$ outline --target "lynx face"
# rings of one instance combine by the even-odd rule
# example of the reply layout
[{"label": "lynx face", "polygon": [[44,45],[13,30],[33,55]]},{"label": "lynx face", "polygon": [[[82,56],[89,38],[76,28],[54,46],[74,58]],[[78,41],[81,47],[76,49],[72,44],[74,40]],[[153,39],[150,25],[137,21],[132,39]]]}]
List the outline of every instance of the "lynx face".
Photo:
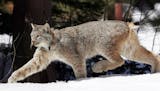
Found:
[{"label": "lynx face", "polygon": [[34,45],[36,47],[42,47],[46,49],[48,49],[50,44],[51,44],[52,38],[51,31],[50,27],[48,23],[44,24],[46,25],[39,25],[31,24],[32,26],[32,31],[30,35],[31,35],[31,46]]}]

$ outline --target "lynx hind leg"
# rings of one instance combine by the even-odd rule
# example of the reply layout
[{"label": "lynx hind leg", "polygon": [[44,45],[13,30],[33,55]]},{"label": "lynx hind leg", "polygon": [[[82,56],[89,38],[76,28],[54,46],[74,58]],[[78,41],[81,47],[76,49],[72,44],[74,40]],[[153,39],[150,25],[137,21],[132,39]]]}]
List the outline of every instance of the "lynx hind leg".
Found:
[{"label": "lynx hind leg", "polygon": [[134,31],[130,31],[130,33],[128,37],[126,42],[125,43],[122,48],[122,55],[127,58],[134,61],[147,64],[151,65],[152,69],[151,67],[151,72],[156,72],[157,68],[156,66],[159,62],[159,60],[152,54],[154,53],[152,53],[140,45],[138,38]]},{"label": "lynx hind leg", "polygon": [[92,68],[93,72],[98,73],[104,72],[105,71],[112,70],[123,65],[124,63],[124,61],[119,54],[115,52],[116,53],[109,53],[111,54],[105,53],[107,54],[103,56],[107,59],[105,60],[103,60],[98,62],[94,64]]},{"label": "lynx hind leg", "polygon": [[149,51],[143,47],[139,45],[140,46],[137,46],[133,52],[132,50],[130,54],[129,52],[130,56],[129,54],[127,58],[136,62],[143,63],[151,65],[151,72],[153,73],[157,71],[157,67],[156,67],[158,63],[158,61],[154,55]]}]

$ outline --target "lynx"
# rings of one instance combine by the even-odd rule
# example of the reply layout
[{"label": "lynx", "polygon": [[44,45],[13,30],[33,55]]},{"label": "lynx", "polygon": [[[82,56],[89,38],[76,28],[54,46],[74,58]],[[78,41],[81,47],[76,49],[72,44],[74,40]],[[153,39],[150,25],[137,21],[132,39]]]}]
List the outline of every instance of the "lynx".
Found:
[{"label": "lynx", "polygon": [[151,72],[159,72],[160,70],[160,58],[159,56],[152,53],[141,46],[139,42],[136,33],[129,27],[133,25],[128,25],[127,23],[120,21],[92,21],[94,22],[90,22],[75,26],[65,28],[61,29],[56,29],[50,28],[49,24],[39,25],[32,24],[33,29],[31,33],[31,39],[32,43],[30,43],[36,47],[37,47],[32,59],[27,63],[19,69],[14,72],[13,73],[8,80],[9,84],[10,83],[16,82],[22,80],[31,75],[43,70],[44,69],[52,62],[56,60],[58,60],[67,64],[71,66],[72,67],[76,78],[82,78],[86,77],[86,64],[85,60],[96,55],[101,55],[106,58],[106,60],[102,60],[96,63],[92,66],[92,70],[97,73],[114,69],[124,64],[124,61],[121,56],[123,56],[134,61],[148,64],[152,66],[151,70],[153,71]]}]

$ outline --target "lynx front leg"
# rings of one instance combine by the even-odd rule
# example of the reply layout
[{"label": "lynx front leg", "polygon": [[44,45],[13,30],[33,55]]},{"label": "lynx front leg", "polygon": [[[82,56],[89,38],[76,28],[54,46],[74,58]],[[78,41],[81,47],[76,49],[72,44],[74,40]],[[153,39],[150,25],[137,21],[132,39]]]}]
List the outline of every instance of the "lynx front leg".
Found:
[{"label": "lynx front leg", "polygon": [[79,63],[75,64],[72,66],[76,79],[82,78],[86,78],[87,75],[86,70],[86,65],[82,63]]},{"label": "lynx front leg", "polygon": [[36,56],[33,58],[26,64],[19,69],[14,72],[13,73],[9,78],[8,81],[8,83],[14,83],[18,81],[22,80],[28,77],[28,76],[32,76],[31,75],[41,71],[47,67],[49,63],[49,61],[47,61],[47,60],[44,56],[40,55],[39,55],[37,56]]},{"label": "lynx front leg", "polygon": [[69,61],[74,72],[74,74],[76,78],[77,79],[82,78],[86,78],[87,74],[86,69],[86,65],[85,61],[79,60],[81,59],[77,56],[74,56],[74,53],[71,58],[71,55],[69,60],[71,61]]}]

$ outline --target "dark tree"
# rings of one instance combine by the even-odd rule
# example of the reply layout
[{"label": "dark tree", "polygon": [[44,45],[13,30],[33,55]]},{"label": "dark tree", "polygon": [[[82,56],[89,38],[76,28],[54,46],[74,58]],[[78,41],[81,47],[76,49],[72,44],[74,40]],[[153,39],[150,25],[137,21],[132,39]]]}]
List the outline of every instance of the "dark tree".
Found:
[{"label": "dark tree", "polygon": [[[15,8],[14,6],[13,17],[13,35],[15,42],[14,42],[16,49],[16,57],[14,65],[14,70],[18,69],[19,68],[31,59],[33,55],[34,51],[34,50],[30,48],[30,41],[31,41],[30,37],[31,27],[29,23],[25,21],[26,19],[30,22],[32,22],[38,24],[43,24],[50,20],[51,14],[51,4],[49,0],[14,0]],[[34,82],[50,82],[55,81],[56,78],[55,73],[56,73],[54,69],[54,65],[52,64],[45,70],[34,75],[29,77],[30,78],[25,79],[25,81]]]}]

